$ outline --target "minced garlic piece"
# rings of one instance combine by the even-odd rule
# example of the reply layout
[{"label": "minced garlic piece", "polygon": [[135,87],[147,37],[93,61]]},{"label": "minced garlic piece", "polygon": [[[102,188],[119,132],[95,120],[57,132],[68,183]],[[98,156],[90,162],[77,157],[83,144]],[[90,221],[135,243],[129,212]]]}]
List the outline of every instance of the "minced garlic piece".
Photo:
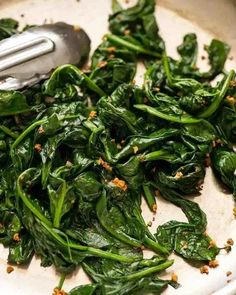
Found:
[{"label": "minced garlic piece", "polygon": [[179,171],[178,171],[175,176],[175,180],[176,178],[177,180],[183,177],[183,173]]},{"label": "minced garlic piece", "polygon": [[40,128],[39,126],[38,133],[41,134],[45,133],[45,131],[43,127],[41,126]]},{"label": "minced garlic piece", "polygon": [[125,30],[124,31],[124,35],[126,36],[130,35],[131,31],[127,29]]},{"label": "minced garlic piece", "polygon": [[234,242],[232,238],[230,238],[227,240],[227,244],[231,246],[235,245],[234,244]]},{"label": "minced garlic piece", "polygon": [[155,204],[153,204],[152,209],[152,210],[155,214],[157,211],[157,205]]},{"label": "minced garlic piece", "polygon": [[97,66],[100,68],[105,67],[107,65],[107,61],[101,61],[99,62],[98,62]]},{"label": "minced garlic piece", "polygon": [[213,240],[211,240],[209,244],[208,249],[215,247],[216,247],[216,242]]},{"label": "minced garlic piece", "polygon": [[178,282],[178,278],[177,274],[173,273],[172,273],[171,277],[171,281],[175,282],[176,284]]},{"label": "minced garlic piece", "polygon": [[208,266],[204,265],[205,266],[200,267],[200,271],[202,274],[206,273],[204,274],[209,274],[209,271]]},{"label": "minced garlic piece", "polygon": [[74,26],[74,31],[77,32],[81,31],[81,27],[77,25]]},{"label": "minced garlic piece", "polygon": [[151,227],[152,225],[152,221],[149,221],[147,224],[148,227]]},{"label": "minced garlic piece", "polygon": [[108,47],[107,50],[109,52],[115,52],[116,51],[116,47],[112,46],[113,47]]},{"label": "minced garlic piece", "polygon": [[134,155],[135,154],[137,153],[139,149],[138,146],[133,146]]},{"label": "minced garlic piece", "polygon": [[232,96],[228,96],[227,95],[226,100],[230,105],[234,106],[236,103],[236,99]]},{"label": "minced garlic piece", "polygon": [[236,207],[233,208],[233,213],[236,218]]},{"label": "minced garlic piece", "polygon": [[42,147],[41,144],[35,144],[34,148],[36,151],[40,153],[42,151]]},{"label": "minced garlic piece", "polygon": [[155,196],[157,197],[161,197],[161,194],[159,190],[155,190]]},{"label": "minced garlic piece", "polygon": [[209,261],[209,267],[212,268],[217,268],[215,267],[219,266],[219,264],[217,260],[211,260],[213,261]]},{"label": "minced garlic piece", "polygon": [[89,115],[89,119],[91,119],[97,116],[97,112],[95,111],[91,111]]},{"label": "minced garlic piece", "polygon": [[53,294],[51,295],[67,295],[69,294],[64,291],[64,290],[57,288],[56,287],[53,291]]},{"label": "minced garlic piece", "polygon": [[21,241],[20,240],[20,238],[19,233],[15,233],[13,237],[13,240],[17,242]]},{"label": "minced garlic piece", "polygon": [[126,182],[124,180],[120,180],[120,179],[116,177],[116,178],[113,179],[112,182],[114,185],[120,188],[124,191],[126,191],[128,187],[127,186]]},{"label": "minced garlic piece", "polygon": [[98,161],[99,166],[100,165],[105,169],[109,171],[112,171],[112,167],[100,157]]},{"label": "minced garlic piece", "polygon": [[12,266],[8,266],[6,270],[8,274],[9,274],[14,271],[14,268]]}]

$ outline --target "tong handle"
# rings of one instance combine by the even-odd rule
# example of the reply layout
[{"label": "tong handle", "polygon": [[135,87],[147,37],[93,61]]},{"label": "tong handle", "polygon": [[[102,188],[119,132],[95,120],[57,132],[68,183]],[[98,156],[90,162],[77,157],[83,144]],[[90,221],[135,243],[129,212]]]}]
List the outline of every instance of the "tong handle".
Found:
[{"label": "tong handle", "polygon": [[24,43],[15,45],[8,48],[0,52],[0,71],[6,70],[12,67],[26,62],[37,57],[41,56],[54,50],[55,46],[54,42],[48,38],[44,37],[38,37],[31,40],[25,41]]}]

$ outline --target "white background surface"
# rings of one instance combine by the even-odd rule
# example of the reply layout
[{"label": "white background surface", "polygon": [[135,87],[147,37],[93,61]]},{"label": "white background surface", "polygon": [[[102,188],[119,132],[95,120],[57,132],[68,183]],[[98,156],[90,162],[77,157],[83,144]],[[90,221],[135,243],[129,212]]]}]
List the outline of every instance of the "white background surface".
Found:
[{"label": "white background surface", "polygon": [[[92,39],[92,51],[101,42],[101,38],[107,31],[107,18],[110,11],[110,0],[81,0],[78,2],[75,0],[40,0],[6,1],[0,0],[0,18],[5,17],[15,17],[23,23],[41,24],[46,20],[47,22],[56,21],[65,21],[72,24],[77,24],[84,28]],[[228,285],[224,292],[221,288],[227,284],[227,280],[236,278],[236,249],[234,246],[232,252],[226,255],[223,251],[217,258],[220,265],[217,269],[210,269],[209,275],[200,274],[199,269],[191,266],[181,258],[172,255],[175,259],[175,264],[163,274],[165,277],[170,278],[172,271],[177,274],[182,288],[175,290],[170,287],[165,291],[164,295],[212,295],[215,291],[220,290],[213,295],[235,295],[236,291],[232,291],[232,285]],[[207,233],[216,241],[218,246],[223,246],[228,238],[232,238],[236,241],[236,223],[232,211],[234,205],[231,195],[222,193],[222,188],[217,185],[210,169],[208,168],[203,190],[201,196],[195,198],[203,210],[207,213],[208,219]],[[34,259],[28,268],[15,268],[14,272],[10,274],[6,274],[6,266],[7,251],[0,246],[0,295],[4,294],[11,295],[50,295],[53,289],[57,284],[59,279],[53,268],[44,269],[39,266],[40,260]],[[176,46],[181,42],[183,34],[190,32],[194,32],[198,34],[199,43],[202,45],[209,42],[213,36],[196,25],[178,16],[169,10],[160,7],[157,10],[158,21],[162,35],[166,41],[169,54],[176,57]],[[152,227],[153,233],[158,225],[171,219],[181,220],[185,220],[183,213],[176,207],[160,199],[157,201],[158,207],[158,212]],[[68,291],[73,287],[79,284],[89,282],[85,275],[80,269],[66,280],[64,289]],[[147,221],[152,220],[153,215],[149,212],[144,203],[143,210],[144,217]],[[141,84],[141,75],[143,68],[140,66],[136,81]],[[229,277],[225,276],[227,271],[231,271],[232,275]],[[234,66],[233,61],[228,63],[228,67]],[[19,16],[24,13],[24,18]],[[207,65],[201,64],[202,68]]]}]

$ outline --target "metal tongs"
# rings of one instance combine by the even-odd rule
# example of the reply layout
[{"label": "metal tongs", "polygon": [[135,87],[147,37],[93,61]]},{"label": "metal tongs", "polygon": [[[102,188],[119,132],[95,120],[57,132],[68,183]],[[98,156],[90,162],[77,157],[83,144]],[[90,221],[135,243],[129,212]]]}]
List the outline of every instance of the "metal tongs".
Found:
[{"label": "metal tongs", "polygon": [[76,29],[72,26],[65,23],[59,22],[59,23],[44,25],[31,28],[21,34],[17,34],[0,42],[0,90],[16,90],[33,85],[44,79],[48,78],[53,69],[64,64],[70,64],[79,65],[88,56],[90,49],[90,40],[86,33],[81,29]]}]

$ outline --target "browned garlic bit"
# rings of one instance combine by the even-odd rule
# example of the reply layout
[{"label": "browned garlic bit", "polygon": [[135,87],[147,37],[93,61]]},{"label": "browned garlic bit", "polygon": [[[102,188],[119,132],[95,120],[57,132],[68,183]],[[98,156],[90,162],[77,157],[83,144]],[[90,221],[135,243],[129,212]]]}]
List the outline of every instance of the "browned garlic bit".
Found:
[{"label": "browned garlic bit", "polygon": [[172,272],[171,279],[172,281],[176,283],[178,282],[178,278],[177,274],[173,273]]},{"label": "browned garlic bit", "polygon": [[8,274],[12,273],[14,270],[15,269],[11,266],[8,266],[6,270]]},{"label": "browned garlic bit", "polygon": [[200,267],[200,272],[203,274],[209,274],[209,269],[207,265],[203,265],[205,266]]},{"label": "browned garlic bit", "polygon": [[34,148],[39,154],[42,150],[42,148],[41,144],[35,144]]},{"label": "browned garlic bit", "polygon": [[219,266],[219,264],[217,260],[211,260],[213,261],[209,261],[209,267],[211,268],[215,268]]},{"label": "browned garlic bit", "polygon": [[124,191],[126,191],[128,187],[127,186],[126,182],[124,180],[120,180],[120,179],[116,177],[116,178],[113,179],[112,182],[114,185],[120,188]]}]

